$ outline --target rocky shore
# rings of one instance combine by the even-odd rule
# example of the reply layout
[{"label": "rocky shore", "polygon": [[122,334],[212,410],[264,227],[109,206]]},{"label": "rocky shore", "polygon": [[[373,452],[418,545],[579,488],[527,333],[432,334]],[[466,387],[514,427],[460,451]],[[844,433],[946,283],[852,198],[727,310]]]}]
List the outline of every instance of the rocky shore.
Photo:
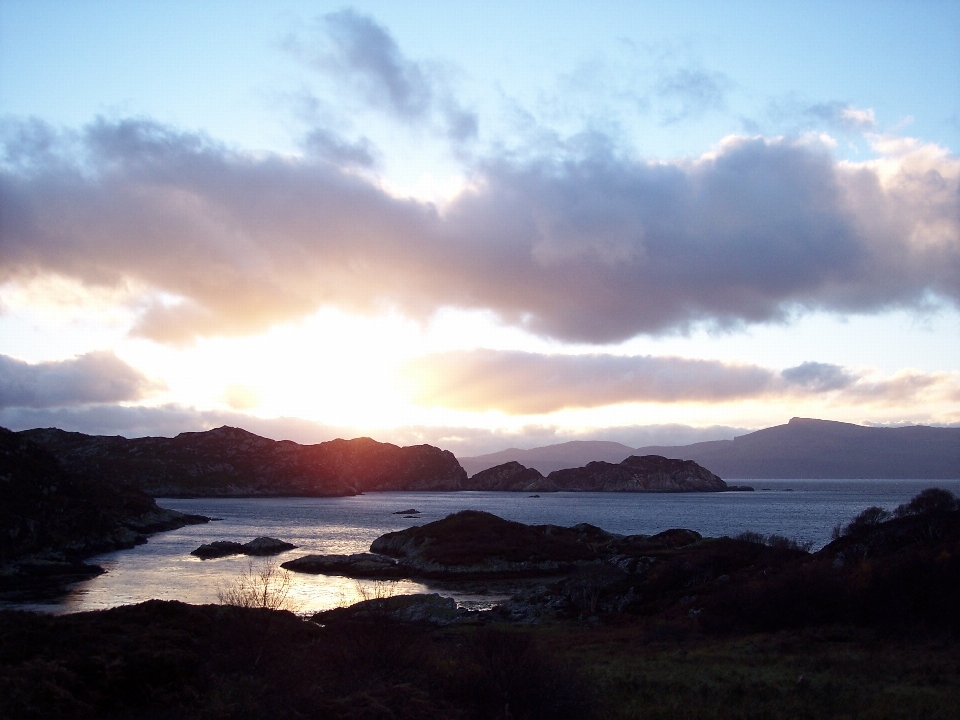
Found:
[{"label": "rocky shore", "polygon": [[0,539],[0,592],[8,596],[28,592],[46,592],[61,584],[103,572],[99,566],[85,564],[83,560],[94,554],[129,548],[146,541],[151,534],[192,524],[207,522],[208,518],[159,508],[152,498],[134,488],[104,483],[97,478],[66,471],[51,453],[22,436],[0,428]]}]

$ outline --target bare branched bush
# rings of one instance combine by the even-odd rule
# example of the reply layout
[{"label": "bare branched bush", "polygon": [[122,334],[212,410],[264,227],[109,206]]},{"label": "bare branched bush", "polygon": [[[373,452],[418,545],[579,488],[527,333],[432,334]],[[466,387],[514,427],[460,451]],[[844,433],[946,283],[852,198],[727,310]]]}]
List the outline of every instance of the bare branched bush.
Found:
[{"label": "bare branched bush", "polygon": [[396,593],[396,589],[397,581],[377,579],[372,586],[365,585],[359,581],[355,581],[356,592],[362,601],[377,600],[385,600],[393,597]]},{"label": "bare branched bush", "polygon": [[746,531],[737,535],[734,539],[761,545],[765,545],[772,548],[784,550],[796,550],[806,552],[810,552],[813,546],[813,541],[800,541],[775,534],[765,535],[751,531]]},{"label": "bare branched bush", "polygon": [[217,597],[220,604],[248,608],[262,608],[276,610],[286,609],[296,611],[289,597],[291,584],[289,571],[281,568],[274,562],[266,562],[256,567],[251,559],[246,567],[229,586],[217,586]]}]

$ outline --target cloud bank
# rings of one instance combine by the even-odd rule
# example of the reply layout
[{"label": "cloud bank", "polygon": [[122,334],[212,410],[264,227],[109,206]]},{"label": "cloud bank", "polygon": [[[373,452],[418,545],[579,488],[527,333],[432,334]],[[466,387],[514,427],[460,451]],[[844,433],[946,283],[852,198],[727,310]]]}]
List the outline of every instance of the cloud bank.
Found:
[{"label": "cloud bank", "polygon": [[203,137],[142,120],[98,121],[77,133],[59,133],[38,121],[5,123],[0,189],[0,283],[53,272],[95,287],[130,283],[152,290],[134,333],[165,343],[183,343],[199,336],[248,334],[310,314],[327,304],[362,313],[391,308],[422,319],[441,307],[491,310],[507,323],[563,341],[603,343],[686,328],[699,323],[723,326],[781,320],[808,309],[863,313],[960,300],[960,159],[939,148],[895,138],[876,138],[879,159],[861,163],[838,162],[820,145],[795,140],[733,137],[705,156],[667,162],[638,160],[620,155],[604,138],[581,138],[564,151],[525,160],[491,156],[475,168],[469,189],[443,207],[391,195],[375,181],[353,171],[366,157],[354,154],[348,166],[288,157],[244,154]]},{"label": "cloud bank", "polygon": [[436,354],[409,361],[404,371],[412,382],[416,403],[472,411],[496,410],[517,415],[549,413],[567,408],[590,408],[625,403],[719,403],[758,399],[801,399],[821,396],[851,404],[881,404],[918,403],[928,399],[960,400],[960,373],[925,373],[907,370],[878,381],[833,364],[809,362],[780,371],[753,365],[676,357],[597,355],[551,355],[506,351],[476,350]]},{"label": "cloud bank", "polygon": [[373,430],[330,425],[291,417],[260,418],[237,412],[198,409],[180,405],[169,404],[157,407],[101,405],[66,408],[0,408],[0,426],[15,430],[43,427],[56,427],[69,431],[98,435],[121,435],[127,437],[158,436],[172,437],[182,432],[202,431],[226,425],[242,428],[259,435],[277,440],[289,439],[306,445],[341,438],[370,436],[379,441],[405,446],[426,443],[449,450],[460,458],[502,450],[509,447],[530,448],[576,440],[599,440],[620,442],[631,447],[655,445],[680,445],[709,440],[728,439],[747,433],[747,429],[724,426],[693,427],[680,424],[639,425],[581,429],[574,431],[550,425],[534,424],[517,429],[488,429],[468,427],[406,426]]},{"label": "cloud bank", "polygon": [[139,400],[163,388],[109,351],[96,351],[69,360],[31,364],[0,354],[0,408],[47,408]]}]

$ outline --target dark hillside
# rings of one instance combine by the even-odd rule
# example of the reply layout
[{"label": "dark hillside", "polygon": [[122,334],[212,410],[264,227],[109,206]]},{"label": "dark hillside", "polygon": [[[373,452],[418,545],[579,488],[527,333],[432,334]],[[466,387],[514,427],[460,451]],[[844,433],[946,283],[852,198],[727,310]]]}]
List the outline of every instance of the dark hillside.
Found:
[{"label": "dark hillside", "polygon": [[79,561],[95,553],[130,547],[145,541],[147,534],[207,520],[159,508],[151,497],[131,487],[115,487],[85,475],[66,473],[51,453],[20,435],[0,428],[0,586],[9,587],[21,584],[25,576],[54,575],[76,571],[91,572],[91,567],[79,567]]},{"label": "dark hillside", "polygon": [[136,438],[92,436],[50,428],[29,430],[19,433],[50,450],[69,472],[95,473],[108,483],[132,485],[154,496],[341,496],[376,490],[458,490],[466,475],[452,454],[428,445],[401,447],[364,438],[349,440],[340,439],[314,445],[267,439],[237,428],[223,427],[211,431],[183,433],[173,438],[155,437]]}]

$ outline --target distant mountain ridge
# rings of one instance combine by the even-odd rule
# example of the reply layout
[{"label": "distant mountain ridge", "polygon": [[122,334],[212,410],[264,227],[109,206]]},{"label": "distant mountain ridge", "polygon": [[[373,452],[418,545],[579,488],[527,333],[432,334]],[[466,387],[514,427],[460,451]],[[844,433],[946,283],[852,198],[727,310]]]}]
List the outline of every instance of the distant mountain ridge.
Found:
[{"label": "distant mountain ridge", "polygon": [[592,461],[619,463],[629,455],[656,455],[676,459],[692,460],[724,478],[753,479],[960,479],[960,428],[913,426],[897,428],[874,428],[826,420],[794,418],[787,423],[740,436],[732,440],[710,441],[678,446],[648,446],[632,449],[618,443],[580,441],[523,450],[511,449],[481,456],[460,458],[460,462],[471,475],[494,466],[514,461],[536,469],[545,475],[556,470],[583,466]]},{"label": "distant mountain ridge", "polygon": [[653,454],[693,460],[707,467],[722,477],[749,479],[960,479],[960,428],[942,428],[923,426],[892,428],[878,428],[825,420],[793,418],[786,424],[761,430],[729,440],[712,441],[673,447],[655,446],[638,449],[638,454]]}]

